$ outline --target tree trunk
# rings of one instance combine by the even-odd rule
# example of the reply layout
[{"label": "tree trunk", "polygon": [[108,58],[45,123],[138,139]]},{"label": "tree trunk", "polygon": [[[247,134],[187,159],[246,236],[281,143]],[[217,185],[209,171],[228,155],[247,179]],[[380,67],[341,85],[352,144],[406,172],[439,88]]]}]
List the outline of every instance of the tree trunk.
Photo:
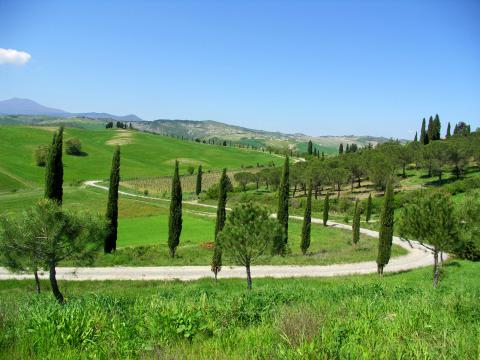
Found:
[{"label": "tree trunk", "polygon": [[34,270],[35,284],[35,290],[37,294],[40,294],[40,289],[41,291],[40,285],[40,281],[38,275],[38,271],[36,270]]},{"label": "tree trunk", "polygon": [[352,177],[351,184],[351,192],[353,192],[354,186],[354,180]]},{"label": "tree trunk", "polygon": [[357,180],[358,182],[358,188],[362,187],[361,186],[361,179],[359,176]]},{"label": "tree trunk", "polygon": [[319,199],[318,198],[318,186],[315,186],[315,190],[314,195],[315,200]]},{"label": "tree trunk", "polygon": [[384,265],[378,264],[377,265],[377,272],[380,276],[384,277],[383,276]]},{"label": "tree trunk", "polygon": [[60,304],[64,304],[64,298],[58,287],[57,281],[56,278],[56,273],[55,264],[52,263],[49,270],[50,274],[50,280],[52,291],[55,297]]},{"label": "tree trunk", "polygon": [[434,252],[434,271],[433,284],[434,288],[437,288],[439,277],[439,273],[438,256],[438,250],[435,249]]},{"label": "tree trunk", "polygon": [[338,190],[337,197],[339,198],[340,197],[340,193],[341,189],[340,183],[336,184],[338,185]]},{"label": "tree trunk", "polygon": [[440,254],[440,264],[442,268],[443,266],[444,260],[443,255],[443,251],[441,251]]},{"label": "tree trunk", "polygon": [[297,186],[295,183],[292,197],[294,198],[295,197],[296,189],[297,191]]},{"label": "tree trunk", "polygon": [[402,174],[403,178],[406,178],[406,164],[403,164],[403,169],[401,170],[403,170]]},{"label": "tree trunk", "polygon": [[252,281],[251,277],[250,264],[248,264],[246,265],[247,279],[247,286],[250,291],[252,288]]}]

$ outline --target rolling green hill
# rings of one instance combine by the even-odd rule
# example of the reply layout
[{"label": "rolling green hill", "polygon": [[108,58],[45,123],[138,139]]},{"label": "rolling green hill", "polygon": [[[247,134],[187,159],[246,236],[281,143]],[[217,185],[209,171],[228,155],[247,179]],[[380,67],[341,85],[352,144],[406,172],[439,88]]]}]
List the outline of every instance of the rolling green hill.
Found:
[{"label": "rolling green hill", "polygon": [[[65,131],[64,139],[75,137],[79,138],[86,156],[76,156],[64,155],[64,179],[66,184],[77,183],[84,180],[108,178],[114,144],[120,144],[122,148],[121,175],[123,179],[150,176],[171,175],[175,158],[180,161],[181,172],[185,173],[188,166],[197,166],[201,164],[204,170],[219,169],[224,167],[237,168],[244,166],[260,164],[266,164],[272,161],[280,163],[281,159],[266,153],[230,147],[223,147],[181,140],[143,132],[129,130],[85,129],[67,127]],[[0,192],[8,191],[30,186],[34,187],[42,185],[45,169],[35,165],[33,155],[35,148],[40,145],[45,145],[51,142],[54,127],[12,126],[0,126],[0,133]]]}]

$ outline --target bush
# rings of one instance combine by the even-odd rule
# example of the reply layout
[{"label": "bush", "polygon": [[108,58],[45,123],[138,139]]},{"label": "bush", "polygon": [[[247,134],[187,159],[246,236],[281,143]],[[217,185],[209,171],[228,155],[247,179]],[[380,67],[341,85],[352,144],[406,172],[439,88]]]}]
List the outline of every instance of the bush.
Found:
[{"label": "bush", "polygon": [[188,174],[191,175],[194,173],[195,169],[193,166],[188,166],[187,171]]},{"label": "bush", "polygon": [[42,145],[37,146],[37,147],[34,152],[34,157],[36,165],[40,167],[45,167],[47,162],[48,152],[48,146]]},{"label": "bush", "polygon": [[80,140],[77,138],[71,138],[65,141],[65,150],[68,155],[74,155],[78,156],[83,154]]}]

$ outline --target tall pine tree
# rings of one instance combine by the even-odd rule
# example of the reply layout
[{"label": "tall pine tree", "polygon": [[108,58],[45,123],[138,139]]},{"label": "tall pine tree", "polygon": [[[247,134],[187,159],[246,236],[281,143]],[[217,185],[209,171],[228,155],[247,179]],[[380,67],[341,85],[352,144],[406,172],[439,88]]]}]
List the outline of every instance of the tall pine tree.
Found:
[{"label": "tall pine tree", "polygon": [[437,115],[436,113],[434,120],[433,121],[433,132],[434,140],[440,140],[441,138],[441,124],[438,113]]},{"label": "tall pine tree", "polygon": [[355,207],[352,225],[353,239],[352,237],[353,243],[355,245],[359,242],[360,234],[360,224],[361,210],[361,206],[358,199],[357,199],[355,203]]},{"label": "tall pine tree", "polygon": [[289,209],[289,191],[290,187],[289,180],[289,157],[286,155],[283,169],[281,181],[278,193],[278,202],[277,219],[281,226],[284,231],[283,235],[283,239],[280,238],[276,240],[276,242],[273,247],[273,252],[277,254],[283,255],[285,253],[286,245],[288,241],[288,231]]},{"label": "tall pine tree", "polygon": [[180,179],[179,174],[179,166],[178,161],[175,161],[175,168],[173,177],[172,182],[172,186],[170,207],[169,226],[168,245],[170,252],[171,257],[174,258],[178,246],[180,241],[180,236],[182,229],[182,191]]},{"label": "tall pine tree", "polygon": [[422,121],[422,122],[420,138],[420,143],[424,145],[428,144],[428,136],[426,130],[426,121],[424,117]]},{"label": "tall pine tree", "polygon": [[428,142],[435,140],[434,137],[435,133],[433,117],[431,115],[429,118],[428,126],[427,130]]},{"label": "tall pine tree", "polygon": [[302,229],[301,248],[303,255],[305,255],[310,245],[311,237],[311,211],[312,189],[312,181],[310,181],[307,198]]},{"label": "tall pine tree", "polygon": [[343,154],[344,152],[343,143],[340,143],[339,148],[339,154]]},{"label": "tall pine tree", "polygon": [[48,158],[46,166],[45,187],[45,198],[53,200],[62,205],[63,197],[63,163],[62,159],[63,145],[63,133],[64,129],[63,126],[54,134],[52,144],[49,149]]},{"label": "tall pine tree", "polygon": [[326,226],[327,226],[327,224],[329,216],[329,194],[327,191],[327,193],[324,200],[323,215],[323,225]]},{"label": "tall pine tree", "polygon": [[446,136],[447,139],[451,137],[451,126],[450,122],[448,122]]},{"label": "tall pine tree", "polygon": [[215,279],[217,279],[218,272],[220,272],[222,264],[222,253],[221,246],[218,241],[218,235],[222,230],[224,226],[226,218],[226,210],[227,194],[230,183],[225,169],[223,169],[219,184],[219,194],[217,207],[217,211],[215,231],[215,240],[214,251],[212,259],[211,270],[215,275]]},{"label": "tall pine tree", "polygon": [[366,212],[366,221],[368,224],[371,218],[373,204],[372,203],[372,198],[371,193],[370,193],[368,198]]},{"label": "tall pine tree", "polygon": [[312,155],[313,152],[312,151],[313,145],[311,140],[309,140],[308,143],[307,147],[307,151],[308,155]]},{"label": "tall pine tree", "polygon": [[202,189],[202,178],[203,174],[202,167],[203,166],[199,165],[197,173],[196,184],[196,194],[197,196],[201,193]]},{"label": "tall pine tree", "polygon": [[390,178],[387,182],[383,205],[380,220],[380,226],[377,261],[377,270],[380,275],[383,275],[384,268],[388,263],[390,259],[393,236],[394,214],[394,195],[392,182]]},{"label": "tall pine tree", "polygon": [[117,233],[118,223],[118,191],[120,179],[120,146],[117,144],[113,156],[110,176],[110,180],[106,215],[107,223],[107,230],[104,245],[104,253],[110,253],[116,250]]},{"label": "tall pine tree", "polygon": [[416,132],[415,135],[414,140],[412,141],[417,142],[418,142],[418,132]]}]

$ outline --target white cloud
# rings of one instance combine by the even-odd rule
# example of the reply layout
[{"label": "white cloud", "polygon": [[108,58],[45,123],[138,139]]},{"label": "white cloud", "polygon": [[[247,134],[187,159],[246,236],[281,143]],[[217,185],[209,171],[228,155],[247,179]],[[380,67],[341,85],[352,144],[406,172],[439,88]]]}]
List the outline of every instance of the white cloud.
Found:
[{"label": "white cloud", "polygon": [[0,48],[0,64],[10,64],[21,65],[25,64],[31,59],[31,55],[29,53],[12,49],[8,49]]}]

